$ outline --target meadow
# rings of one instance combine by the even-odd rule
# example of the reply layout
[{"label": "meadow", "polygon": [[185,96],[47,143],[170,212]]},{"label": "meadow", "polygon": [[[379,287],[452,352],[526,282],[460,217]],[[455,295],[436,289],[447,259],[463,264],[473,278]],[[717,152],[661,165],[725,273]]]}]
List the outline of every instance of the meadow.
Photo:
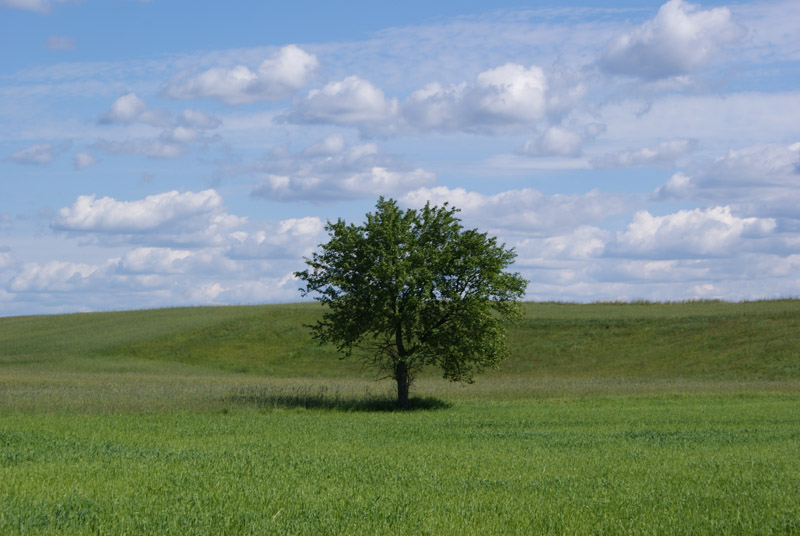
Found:
[{"label": "meadow", "polygon": [[525,304],[525,318],[508,332],[512,358],[471,385],[446,383],[429,370],[412,386],[413,412],[394,412],[392,384],[313,342],[304,326],[321,312],[314,304],[173,309],[0,319],[0,534],[800,534],[800,300],[743,303],[607,304]]}]

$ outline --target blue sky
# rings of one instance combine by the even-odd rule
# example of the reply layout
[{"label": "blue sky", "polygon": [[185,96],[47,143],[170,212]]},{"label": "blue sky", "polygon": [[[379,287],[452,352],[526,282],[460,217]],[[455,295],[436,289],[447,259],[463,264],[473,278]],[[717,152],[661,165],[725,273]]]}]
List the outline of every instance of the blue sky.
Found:
[{"label": "blue sky", "polygon": [[394,197],[406,208],[448,202],[460,208],[464,224],[494,234],[518,252],[515,268],[530,280],[528,299],[561,301],[726,299],[735,300],[800,296],[800,5],[796,2],[502,2],[310,2],[298,3],[101,0],[0,0],[0,270],[0,316],[187,305],[299,301],[294,272],[325,237],[327,219],[361,221],[380,195]]}]

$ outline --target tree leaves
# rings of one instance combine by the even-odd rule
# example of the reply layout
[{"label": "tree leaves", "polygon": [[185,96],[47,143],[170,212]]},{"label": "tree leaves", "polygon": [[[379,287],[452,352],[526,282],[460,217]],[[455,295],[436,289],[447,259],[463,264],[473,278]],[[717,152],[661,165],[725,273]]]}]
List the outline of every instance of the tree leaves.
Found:
[{"label": "tree leaves", "polygon": [[440,207],[427,204],[422,209],[402,211],[394,200],[380,197],[374,213],[367,214],[365,223],[358,226],[339,220],[326,226],[331,240],[306,260],[309,269],[294,274],[306,283],[303,295],[314,294],[316,299],[329,307],[321,320],[311,328],[318,341],[334,343],[344,356],[350,356],[356,348],[364,350],[363,359],[389,375],[396,374],[400,363],[409,384],[424,365],[436,365],[442,369],[444,377],[456,381],[471,382],[475,373],[499,363],[506,355],[504,322],[519,317],[518,301],[524,294],[528,283],[519,274],[505,272],[517,255],[485,233],[463,229],[456,209],[446,204]]}]

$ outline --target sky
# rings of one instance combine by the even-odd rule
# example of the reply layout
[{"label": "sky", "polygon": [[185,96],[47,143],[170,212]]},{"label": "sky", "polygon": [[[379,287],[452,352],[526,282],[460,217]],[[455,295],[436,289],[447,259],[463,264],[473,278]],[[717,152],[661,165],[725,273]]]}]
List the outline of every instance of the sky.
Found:
[{"label": "sky", "polygon": [[518,254],[513,268],[529,280],[527,300],[572,302],[718,299],[732,301],[800,297],[800,2],[793,0],[691,3],[687,1],[443,2],[293,2],[166,0],[0,0],[0,316],[119,310],[193,305],[297,302],[302,298],[293,274],[326,238],[327,221],[362,222],[380,196],[395,198],[404,209],[448,202],[459,209],[463,225],[495,236]]}]

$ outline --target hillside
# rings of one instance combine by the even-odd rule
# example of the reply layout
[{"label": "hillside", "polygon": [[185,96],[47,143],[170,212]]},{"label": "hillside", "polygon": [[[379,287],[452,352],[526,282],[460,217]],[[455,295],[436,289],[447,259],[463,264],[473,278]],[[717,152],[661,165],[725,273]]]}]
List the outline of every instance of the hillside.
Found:
[{"label": "hillside", "polygon": [[[701,302],[658,304],[587,304],[526,303],[524,319],[508,331],[512,356],[492,376],[526,378],[672,378],[785,380],[800,378],[800,299],[741,303]],[[257,306],[181,308],[123,312],[0,318],[0,371],[142,372],[227,373],[282,377],[373,377],[356,363],[340,361],[332,348],[317,346],[304,326],[314,321],[321,312],[317,304],[286,304]]]}]

